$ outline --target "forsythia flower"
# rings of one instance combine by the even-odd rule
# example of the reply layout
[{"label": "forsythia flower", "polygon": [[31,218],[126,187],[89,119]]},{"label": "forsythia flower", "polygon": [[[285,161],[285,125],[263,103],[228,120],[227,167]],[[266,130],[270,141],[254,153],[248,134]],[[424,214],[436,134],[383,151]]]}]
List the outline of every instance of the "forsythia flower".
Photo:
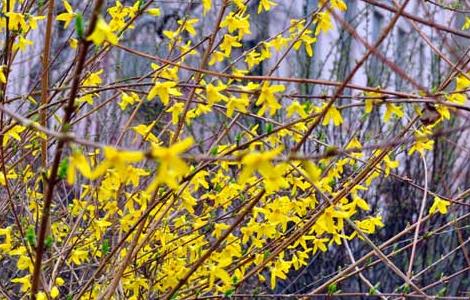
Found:
[{"label": "forsythia flower", "polygon": [[244,184],[254,172],[258,171],[263,177],[269,177],[273,171],[274,167],[271,162],[272,160],[282,152],[283,148],[278,148],[276,149],[260,153],[261,152],[257,152],[249,153],[242,158],[241,162],[244,166],[244,167],[239,176],[238,180],[240,184]]},{"label": "forsythia flower", "polygon": [[321,31],[326,32],[327,32],[332,29],[333,29],[333,25],[331,21],[331,16],[329,12],[321,12],[317,14],[317,18],[316,19],[317,25],[315,33],[315,35],[318,35]]},{"label": "forsythia flower", "polygon": [[172,124],[176,125],[179,121],[179,115],[183,112],[184,108],[184,103],[178,102],[171,106],[166,112],[171,112],[172,114]]},{"label": "forsythia flower", "polygon": [[468,30],[470,27],[470,17],[466,17],[465,21],[461,29],[464,30]]},{"label": "forsythia flower", "polygon": [[210,83],[206,85],[206,94],[208,105],[212,106],[214,104],[221,101],[227,101],[228,98],[219,92],[226,90],[227,86],[221,82],[218,82],[220,83],[216,86],[215,86]]},{"label": "forsythia flower", "polygon": [[22,292],[26,292],[31,289],[31,278],[30,280],[31,275],[26,275],[26,276],[18,278],[15,278],[10,281],[13,283],[18,283],[22,284],[21,290]]},{"label": "forsythia flower", "polygon": [[106,41],[114,45],[118,43],[118,39],[109,26],[102,17],[98,17],[97,23],[94,30],[91,35],[87,37],[87,41],[92,41],[95,45],[99,46],[104,42]]},{"label": "forsythia flower", "polygon": [[156,123],[156,120],[148,125],[142,124],[132,127],[132,128],[137,134],[141,135],[144,139],[152,142],[158,144],[159,142],[158,138],[151,132]]},{"label": "forsythia flower", "polygon": [[184,31],[186,31],[192,36],[196,35],[196,31],[193,25],[199,21],[199,19],[187,19],[185,20],[178,20],[177,23],[181,26],[181,30]]},{"label": "forsythia flower", "polygon": [[227,57],[231,55],[232,48],[237,48],[242,47],[242,44],[239,42],[237,37],[227,34],[225,34],[222,43],[220,44],[220,48],[223,52],[224,50],[224,55],[227,56]]},{"label": "forsythia flower", "polygon": [[409,149],[408,154],[408,155],[412,155],[415,151],[419,152],[422,156],[423,154],[424,156],[425,150],[431,150],[433,149],[434,141],[429,139],[425,136],[427,132],[423,131],[417,130],[415,134],[416,140],[415,144]]},{"label": "forsythia flower", "polygon": [[18,51],[23,51],[25,50],[27,46],[33,45],[33,41],[29,40],[25,38],[21,35],[18,37],[18,41],[13,46],[13,51],[20,50]]},{"label": "forsythia flower", "polygon": [[291,117],[294,113],[298,114],[301,118],[303,118],[307,117],[307,113],[305,111],[304,107],[297,101],[293,101],[287,108],[287,117]]},{"label": "forsythia flower", "polygon": [[6,77],[3,71],[4,67],[5,66],[0,66],[0,83],[6,83],[7,79],[6,81]]},{"label": "forsythia flower", "polygon": [[379,103],[383,100],[381,100],[382,95],[380,93],[376,92],[364,92],[364,94],[367,98],[365,100],[365,113],[371,113],[374,105]]},{"label": "forsythia flower", "polygon": [[69,164],[67,170],[67,182],[72,185],[75,181],[76,174],[76,170],[78,170],[83,176],[87,178],[92,178],[91,169],[86,158],[81,152],[77,151],[73,151],[72,155],[69,158]]},{"label": "forsythia flower", "polygon": [[386,109],[384,117],[384,121],[387,122],[389,121],[393,114],[400,118],[403,117],[404,114],[400,107],[392,103],[386,103]]},{"label": "forsythia flower", "polygon": [[247,112],[247,108],[249,104],[249,99],[247,94],[241,94],[241,98],[230,97],[227,101],[227,106],[226,104],[227,110],[227,115],[228,117],[232,117],[233,113],[234,113],[235,109],[241,112],[245,113]]},{"label": "forsythia flower", "polygon": [[121,110],[125,110],[126,109],[128,105],[132,105],[135,103],[140,101],[139,95],[134,92],[131,92],[130,95],[124,92],[122,92],[121,96],[121,100],[118,104]]},{"label": "forsythia flower", "polygon": [[450,204],[450,202],[446,200],[444,200],[439,197],[435,196],[434,199],[433,205],[430,208],[429,212],[431,215],[439,211],[439,213],[443,214],[447,214],[448,212],[448,208],[447,208]]},{"label": "forsythia flower", "polygon": [[203,14],[205,15],[212,7],[212,0],[202,0],[203,10]]},{"label": "forsythia flower", "polygon": [[152,16],[160,16],[161,14],[161,12],[159,8],[150,8],[152,9],[147,9],[146,12]]},{"label": "forsythia flower", "polygon": [[257,115],[262,115],[269,109],[271,117],[276,113],[276,111],[282,107],[276,99],[275,94],[279,92],[283,92],[285,90],[285,86],[281,85],[274,85],[270,86],[268,82],[264,82],[261,88],[260,94],[256,103],[256,105],[263,105]]},{"label": "forsythia flower", "polygon": [[66,11],[66,12],[63,13],[58,15],[56,18],[57,21],[61,21],[65,22],[64,24],[64,28],[67,28],[76,15],[76,13],[74,13],[72,8],[70,4],[65,0],[63,0],[64,7]]},{"label": "forsythia flower", "polygon": [[155,190],[159,184],[163,183],[174,189],[178,188],[178,179],[189,171],[188,165],[178,156],[187,150],[193,145],[193,138],[186,138],[186,139],[167,148],[163,147],[155,146],[152,149],[151,154],[159,163],[157,174],[151,184],[148,186],[147,191],[149,193]]},{"label": "forsythia flower", "polygon": [[152,100],[155,96],[158,96],[163,104],[166,105],[168,104],[170,99],[170,95],[177,96],[182,96],[182,95],[175,86],[177,85],[176,82],[170,81],[166,81],[168,82],[159,82],[155,83],[155,84],[149,92],[148,96],[147,97],[148,100]]},{"label": "forsythia flower", "polygon": [[273,7],[277,5],[275,2],[268,0],[260,0],[258,7],[258,14],[262,12],[263,10],[268,11]]},{"label": "forsythia flower", "polygon": [[104,174],[107,170],[111,168],[115,168],[122,177],[126,177],[128,170],[128,164],[135,163],[141,161],[144,157],[143,152],[137,151],[120,151],[112,147],[107,146],[103,148],[104,152],[104,160],[96,168],[91,174],[91,179],[97,178]]},{"label": "forsythia flower", "polygon": [[[339,110],[333,105],[329,107],[327,112],[326,113],[322,122],[322,125],[328,125],[332,120],[334,125],[334,126],[338,126],[342,124],[343,123],[343,119]],[[326,103],[324,108],[325,108],[327,104]]]},{"label": "forsythia flower", "polygon": [[7,131],[3,139],[3,146],[6,146],[9,140],[9,138],[13,138],[17,140],[17,141],[21,141],[21,139],[20,134],[27,129],[25,127],[21,125],[16,125]]}]

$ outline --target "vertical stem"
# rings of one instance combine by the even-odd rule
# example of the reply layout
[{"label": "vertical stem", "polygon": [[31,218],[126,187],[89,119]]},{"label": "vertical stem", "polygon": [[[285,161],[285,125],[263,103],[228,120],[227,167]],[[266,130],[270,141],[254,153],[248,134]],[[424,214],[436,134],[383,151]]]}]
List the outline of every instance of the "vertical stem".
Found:
[{"label": "vertical stem", "polygon": [[[34,270],[31,279],[31,298],[35,300],[38,289],[41,270],[41,266],[44,253],[44,247],[48,222],[49,222],[50,211],[54,189],[57,179],[58,169],[64,148],[67,142],[65,139],[59,139],[57,143],[57,147],[55,152],[49,177],[47,180],[47,184],[45,197],[38,237],[36,256],[34,263]],[[103,3],[103,0],[96,0],[90,23],[84,38],[80,39],[80,44],[77,62],[69,98],[65,108],[65,112],[62,124],[61,132],[64,134],[69,131],[71,118],[75,108],[75,99],[78,93],[81,77],[81,72],[84,66],[87,52],[90,42],[84,39],[92,33],[96,25],[100,9]]]},{"label": "vertical stem", "polygon": [[[52,24],[54,16],[54,0],[49,0],[48,4],[47,25],[46,23],[45,43],[43,53],[42,62],[43,68],[41,84],[41,107],[39,112],[40,116],[40,122],[41,126],[46,127],[47,112],[46,108],[45,108],[48,102],[49,90],[49,63],[50,51],[52,36]],[[46,170],[47,162],[47,136],[41,140],[41,158],[42,168]]]}]

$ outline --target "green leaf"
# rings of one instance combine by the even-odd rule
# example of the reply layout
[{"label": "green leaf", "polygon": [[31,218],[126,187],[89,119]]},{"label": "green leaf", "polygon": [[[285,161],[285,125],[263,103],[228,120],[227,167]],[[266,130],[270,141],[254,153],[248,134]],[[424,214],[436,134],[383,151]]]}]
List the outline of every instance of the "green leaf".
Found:
[{"label": "green leaf", "polygon": [[224,296],[226,297],[230,297],[234,294],[235,290],[236,289],[231,288],[233,289],[230,289],[224,292]]},{"label": "green leaf", "polygon": [[236,136],[236,138],[235,138],[237,146],[239,146],[241,141],[241,137],[242,137],[240,133],[239,132]]},{"label": "green leaf", "polygon": [[26,231],[25,237],[28,244],[35,246],[36,244],[36,234],[33,226],[30,226]]},{"label": "green leaf", "polygon": [[69,165],[69,160],[67,159],[63,159],[60,163],[58,173],[58,177],[62,180],[66,178],[67,177],[67,173]]},{"label": "green leaf", "polygon": [[444,287],[442,288],[437,292],[437,296],[440,297],[444,297],[446,293],[447,289],[448,288]]},{"label": "green leaf", "polygon": [[327,289],[328,291],[328,295],[330,295],[330,296],[334,294],[338,291],[337,284],[335,283],[333,283],[329,285]]},{"label": "green leaf", "polygon": [[48,235],[45,240],[45,245],[47,249],[51,248],[54,242],[54,239],[52,235]]},{"label": "green leaf", "polygon": [[370,288],[368,293],[372,296],[377,295],[379,287],[380,287],[380,282],[379,282]]},{"label": "green leaf", "polygon": [[210,151],[210,153],[212,156],[216,156],[218,152],[218,146],[213,147]]},{"label": "green leaf", "polygon": [[111,247],[110,244],[109,239],[104,239],[102,244],[101,249],[104,255],[107,255],[110,251]]},{"label": "green leaf", "polygon": [[265,130],[267,134],[269,134],[273,131],[273,127],[271,123],[270,123],[266,125]]},{"label": "green leaf", "polygon": [[84,34],[84,29],[83,18],[81,14],[79,13],[77,13],[74,19],[75,19],[75,28],[77,35],[80,39],[82,39]]}]

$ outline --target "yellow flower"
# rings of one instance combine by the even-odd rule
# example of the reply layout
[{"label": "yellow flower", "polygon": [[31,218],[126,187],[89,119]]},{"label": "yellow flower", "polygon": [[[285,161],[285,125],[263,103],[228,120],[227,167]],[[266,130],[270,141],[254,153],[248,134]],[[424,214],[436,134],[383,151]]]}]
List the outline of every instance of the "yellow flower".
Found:
[{"label": "yellow flower", "polygon": [[315,30],[315,35],[317,35],[321,32],[327,32],[332,29],[333,29],[333,25],[331,21],[331,16],[329,12],[322,12],[318,13],[315,20],[317,23],[316,32]]},{"label": "yellow flower", "polygon": [[275,289],[276,285],[276,278],[279,278],[284,280],[287,279],[287,274],[290,268],[292,262],[284,261],[282,258],[277,261],[271,269],[271,278],[270,282],[271,286],[271,289]]},{"label": "yellow flower", "polygon": [[159,8],[152,8],[145,11],[152,16],[160,16],[161,14],[161,12]]},{"label": "yellow flower", "polygon": [[209,66],[211,66],[215,64],[216,63],[223,61],[223,60],[226,56],[224,52],[219,51],[215,51],[213,52],[212,52],[210,61],[209,62]]},{"label": "yellow flower", "polygon": [[243,38],[244,35],[251,34],[250,30],[249,15],[243,17],[241,12],[236,14],[234,12],[230,12],[221,23],[221,27],[227,27],[228,31],[230,34],[237,30],[238,30],[239,36],[238,34],[239,39]]},{"label": "yellow flower", "polygon": [[88,259],[88,250],[78,249],[77,248],[73,250],[72,251],[70,255],[69,261],[73,262],[74,264],[78,266],[80,265]]},{"label": "yellow flower", "polygon": [[319,250],[323,252],[327,251],[327,248],[325,244],[328,243],[329,240],[326,238],[314,238],[313,241],[313,247],[312,254],[314,254]]},{"label": "yellow flower", "polygon": [[255,152],[249,153],[242,158],[241,162],[244,167],[239,176],[238,180],[240,184],[246,183],[253,173],[257,171],[264,177],[270,177],[271,173],[273,173],[274,167],[271,161],[283,151],[282,147],[268,151],[264,152]]},{"label": "yellow flower", "polygon": [[69,44],[72,49],[76,49],[78,46],[78,40],[73,38],[71,38],[69,42]]},{"label": "yellow flower", "polygon": [[102,82],[100,75],[105,71],[102,69],[99,70],[91,73],[84,79],[83,84],[84,87],[88,87],[99,86]]},{"label": "yellow flower", "polygon": [[13,283],[18,283],[22,284],[21,290],[22,292],[26,292],[31,289],[31,278],[30,280],[31,275],[26,275],[26,276],[18,278],[14,278],[10,281]]},{"label": "yellow flower", "polygon": [[167,112],[171,112],[172,114],[172,124],[176,125],[179,121],[179,115],[183,112],[184,108],[184,103],[178,102],[171,106],[172,107],[165,111]]},{"label": "yellow flower", "polygon": [[57,286],[61,286],[65,284],[65,282],[63,278],[59,277],[57,277],[55,281],[55,283]]},{"label": "yellow flower", "polygon": [[285,38],[281,35],[278,35],[273,39],[266,44],[270,47],[272,47],[277,51],[279,51],[286,46],[289,40],[290,39]]},{"label": "yellow flower", "polygon": [[33,45],[33,41],[29,40],[25,38],[21,35],[19,35],[18,40],[18,42],[13,45],[13,51],[20,50],[18,51],[23,51],[25,50],[27,46]]},{"label": "yellow flower", "polygon": [[333,7],[338,9],[342,11],[346,11],[347,10],[347,6],[345,2],[342,0],[331,0],[332,6]]},{"label": "yellow flower", "polygon": [[[343,119],[339,111],[336,107],[332,105],[332,106],[329,107],[327,112],[326,113],[322,122],[322,125],[328,125],[332,120],[334,125],[334,126],[338,126],[342,124],[343,123]],[[326,107],[327,104],[326,103],[324,107]]]},{"label": "yellow flower", "polygon": [[242,47],[242,45],[239,41],[239,39],[238,37],[227,34],[225,34],[221,44],[220,45],[220,49],[225,52],[224,53],[225,56],[228,57],[231,55],[232,48],[237,48]]},{"label": "yellow flower", "polygon": [[4,71],[3,71],[5,66],[0,66],[0,83],[4,83],[3,84],[7,82],[6,77],[4,73]]},{"label": "yellow flower", "polygon": [[5,14],[7,15],[9,19],[8,29],[12,31],[18,31],[20,30],[24,32],[28,29],[28,27],[25,21],[24,15],[20,13],[13,12],[9,12]]},{"label": "yellow flower", "polygon": [[38,25],[37,26],[37,21],[45,19],[45,16],[29,16],[28,21],[29,21],[29,25],[33,30],[37,29]]},{"label": "yellow flower", "polygon": [[382,95],[380,93],[376,92],[364,92],[364,94],[367,98],[365,100],[365,113],[371,113],[374,105],[379,103],[383,100],[381,100]]},{"label": "yellow flower", "polygon": [[118,39],[109,26],[102,17],[98,17],[97,23],[91,35],[87,37],[87,41],[92,41],[95,45],[99,46],[104,42],[106,41],[114,45],[118,43]]},{"label": "yellow flower", "polygon": [[144,153],[139,151],[120,151],[107,145],[104,149],[104,159],[91,174],[90,178],[94,179],[99,177],[105,173],[108,169],[112,168],[116,169],[121,177],[127,177],[128,165],[134,163],[141,161],[144,157]]},{"label": "yellow flower", "polygon": [[461,29],[464,30],[468,30],[470,27],[470,17],[466,17],[465,22],[462,27]]},{"label": "yellow flower", "polygon": [[258,7],[258,11],[257,12],[258,14],[262,12],[263,10],[268,11],[273,7],[277,5],[275,2],[268,0],[260,0]]},{"label": "yellow flower", "polygon": [[63,0],[64,7],[66,11],[66,12],[63,13],[58,15],[56,18],[57,21],[61,21],[65,22],[64,24],[64,28],[67,28],[76,15],[76,13],[74,13],[72,8],[70,4],[65,0]]},{"label": "yellow flower", "polygon": [[128,105],[132,105],[135,103],[140,101],[140,99],[137,93],[133,92],[130,93],[130,95],[124,92],[122,92],[121,96],[121,100],[118,104],[121,110],[125,110],[126,109]]},{"label": "yellow flower", "polygon": [[[342,11],[346,11],[347,10],[347,6],[344,2],[343,0],[331,0],[331,6],[334,8],[338,9]],[[327,0],[320,0],[319,3],[321,5],[325,5],[325,4]]]},{"label": "yellow flower", "polygon": [[408,155],[412,155],[415,151],[419,152],[423,156],[426,150],[431,150],[433,149],[434,141],[429,139],[426,135],[426,134],[430,132],[425,131],[427,130],[423,131],[417,130],[415,134],[416,140],[415,144],[409,149],[408,154]]},{"label": "yellow flower", "polygon": [[18,177],[18,176],[15,171],[16,170],[10,169],[12,170],[9,170],[6,176],[5,176],[3,172],[0,172],[0,185],[5,186],[6,184],[6,180],[9,179],[17,179]]},{"label": "yellow flower", "polygon": [[[367,234],[372,234],[376,232],[376,228],[378,227],[380,228],[384,226],[382,222],[382,217],[379,215],[375,217],[368,217],[368,218],[364,220],[356,221],[355,222],[360,230],[363,232]],[[356,236],[358,232],[354,231],[349,238],[350,239]]]},{"label": "yellow flower", "polygon": [[395,169],[399,167],[399,161],[397,160],[391,160],[390,156],[388,155],[387,154],[384,158],[385,168],[385,174],[387,177],[390,173],[390,170],[393,169]]},{"label": "yellow flower", "polygon": [[72,155],[69,158],[69,164],[67,170],[67,182],[72,185],[75,181],[76,175],[76,170],[78,170],[84,177],[88,178],[92,178],[92,174],[91,169],[85,156],[79,151],[73,151]]},{"label": "yellow flower", "polygon": [[195,24],[200,20],[198,19],[188,19],[184,20],[178,20],[177,23],[181,26],[179,30],[186,31],[192,36],[196,35],[196,31],[194,27],[194,23]]},{"label": "yellow flower", "polygon": [[50,294],[52,299],[53,299],[57,298],[60,294],[60,292],[57,286],[53,286],[51,289]]},{"label": "yellow flower", "polygon": [[249,101],[248,94],[241,94],[241,98],[231,97],[229,98],[226,105],[227,109],[227,116],[231,118],[235,110],[245,113],[247,112],[247,108],[249,104]]},{"label": "yellow flower", "polygon": [[293,46],[294,50],[298,50],[301,46],[303,44],[305,48],[305,50],[308,56],[311,57],[313,56],[313,51],[312,44],[316,42],[317,40],[316,38],[309,35],[310,31],[307,31],[302,34],[297,42],[295,42]]},{"label": "yellow flower", "polygon": [[205,15],[212,7],[212,0],[202,0],[203,10],[203,14]]},{"label": "yellow flower", "polygon": [[[362,146],[360,142],[357,138],[357,137],[352,138],[348,144],[347,143],[346,149],[361,149],[362,147]],[[363,154],[360,150],[356,152],[352,152],[350,155],[355,158],[362,158],[363,156]]]},{"label": "yellow flower", "polygon": [[162,183],[167,184],[171,188],[176,189],[178,186],[178,179],[189,171],[188,165],[181,159],[179,155],[189,149],[193,143],[193,138],[186,138],[186,139],[167,148],[164,147],[154,146],[151,151],[152,157],[156,159],[160,163],[157,174],[152,182],[148,187],[146,192],[150,193],[156,189],[158,185]]},{"label": "yellow flower", "polygon": [[274,85],[270,86],[270,85],[266,80],[261,87],[260,94],[256,103],[257,106],[262,105],[261,109],[259,110],[258,115],[262,115],[268,110],[270,111],[270,115],[273,116],[276,112],[276,111],[282,107],[276,99],[275,94],[279,92],[283,92],[285,90],[285,86],[281,85]]},{"label": "yellow flower", "polygon": [[21,139],[20,134],[27,129],[25,127],[21,125],[16,125],[9,130],[6,133],[3,140],[3,146],[6,146],[9,140],[9,138],[13,138],[17,140],[17,141],[21,141]]},{"label": "yellow flower", "polygon": [[206,94],[208,105],[212,106],[212,105],[221,101],[227,101],[227,97],[220,93],[220,92],[225,90],[227,87],[226,85],[219,81],[218,85],[216,86],[210,83],[206,85]]},{"label": "yellow flower", "polygon": [[320,179],[321,175],[321,170],[317,165],[310,161],[304,160],[306,161],[302,161],[302,167],[305,171],[308,178],[311,182],[315,183]]},{"label": "yellow flower", "polygon": [[0,244],[0,253],[5,253],[9,252],[12,248],[12,229],[11,227],[8,227],[4,228],[0,228],[0,236],[3,236],[2,241]]},{"label": "yellow flower", "polygon": [[168,104],[170,99],[170,95],[177,96],[182,96],[182,95],[175,86],[177,85],[176,82],[170,81],[166,81],[168,82],[156,82],[155,84],[149,92],[148,96],[147,97],[148,100],[152,100],[155,96],[158,96],[163,104],[166,105]]},{"label": "yellow flower", "polygon": [[429,212],[431,215],[439,211],[440,214],[447,214],[448,212],[448,208],[447,208],[450,204],[450,202],[446,200],[444,200],[437,196],[436,197],[435,195],[433,204],[430,208]]},{"label": "yellow flower", "polygon": [[155,121],[148,125],[142,124],[140,124],[132,128],[136,133],[140,135],[147,141],[147,140],[152,142],[158,144],[159,142],[158,138],[151,132],[156,123]]},{"label": "yellow flower", "polygon": [[393,115],[395,115],[400,118],[403,117],[404,114],[400,107],[392,103],[386,103],[386,109],[384,117],[384,121],[387,122],[388,122]]},{"label": "yellow flower", "polygon": [[290,117],[295,113],[301,117],[302,118],[303,118],[307,117],[307,113],[305,111],[304,107],[297,101],[293,101],[287,108],[287,117]]}]

